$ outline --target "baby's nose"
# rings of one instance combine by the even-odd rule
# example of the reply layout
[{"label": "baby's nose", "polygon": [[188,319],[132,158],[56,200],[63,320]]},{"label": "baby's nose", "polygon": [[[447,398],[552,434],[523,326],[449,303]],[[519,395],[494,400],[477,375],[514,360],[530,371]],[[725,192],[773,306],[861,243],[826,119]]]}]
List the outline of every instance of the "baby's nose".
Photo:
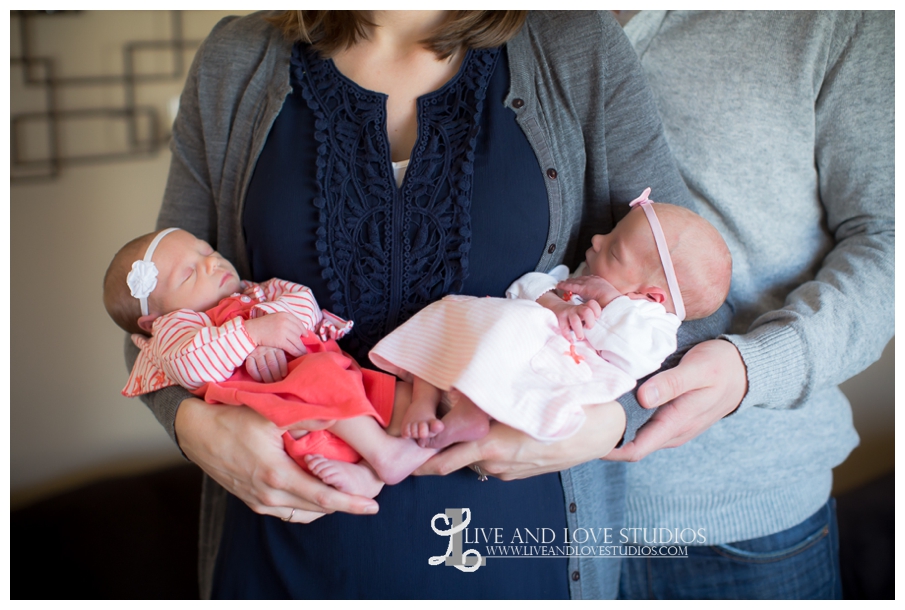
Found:
[{"label": "baby's nose", "polygon": [[598,234],[592,237],[592,247],[595,252],[599,251],[601,246],[602,239],[604,235]]}]

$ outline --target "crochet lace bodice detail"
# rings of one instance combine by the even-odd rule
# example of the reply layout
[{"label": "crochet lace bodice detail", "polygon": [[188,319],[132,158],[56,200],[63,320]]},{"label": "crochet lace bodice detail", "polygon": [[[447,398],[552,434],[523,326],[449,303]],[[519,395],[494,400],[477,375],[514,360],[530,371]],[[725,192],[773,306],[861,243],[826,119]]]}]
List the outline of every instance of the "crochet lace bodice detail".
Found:
[{"label": "crochet lace bodice detail", "polygon": [[401,188],[396,188],[386,130],[386,95],[364,89],[342,75],[330,60],[322,59],[304,45],[296,45],[291,58],[291,79],[315,115],[315,136],[317,144],[317,194],[314,201],[319,217],[316,245],[323,276],[328,282],[330,306],[337,315],[356,320],[351,349],[367,348],[429,303],[445,295],[461,291],[468,270],[474,151],[488,82],[500,50],[469,50],[457,75],[440,89],[417,100],[418,135]]}]

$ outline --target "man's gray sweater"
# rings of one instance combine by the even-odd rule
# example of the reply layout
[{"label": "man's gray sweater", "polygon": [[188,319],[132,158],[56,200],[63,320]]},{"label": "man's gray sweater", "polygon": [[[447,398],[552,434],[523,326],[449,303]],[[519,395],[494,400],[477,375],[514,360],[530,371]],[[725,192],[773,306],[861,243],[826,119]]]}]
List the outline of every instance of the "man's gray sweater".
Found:
[{"label": "man's gray sweater", "polygon": [[749,539],[787,529],[813,514],[829,497],[833,467],[842,462],[858,442],[848,401],[836,386],[876,360],[894,332],[894,14],[871,12],[641,12],[624,28],[639,55],[658,104],[670,146],[682,174],[703,215],[721,231],[731,250],[734,268],[729,302],[735,311],[729,339],[738,347],[747,368],[749,390],[738,411],[682,447],[662,450],[629,467],[628,526],[704,529],[707,544]]}]

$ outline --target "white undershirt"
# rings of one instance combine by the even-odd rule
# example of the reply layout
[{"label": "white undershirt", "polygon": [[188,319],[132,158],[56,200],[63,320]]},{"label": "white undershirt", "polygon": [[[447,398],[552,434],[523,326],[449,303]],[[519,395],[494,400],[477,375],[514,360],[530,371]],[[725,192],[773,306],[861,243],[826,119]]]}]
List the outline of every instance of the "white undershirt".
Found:
[{"label": "white undershirt", "polygon": [[392,166],[396,183],[397,184],[397,188],[401,187],[410,159],[398,162],[392,162]]}]

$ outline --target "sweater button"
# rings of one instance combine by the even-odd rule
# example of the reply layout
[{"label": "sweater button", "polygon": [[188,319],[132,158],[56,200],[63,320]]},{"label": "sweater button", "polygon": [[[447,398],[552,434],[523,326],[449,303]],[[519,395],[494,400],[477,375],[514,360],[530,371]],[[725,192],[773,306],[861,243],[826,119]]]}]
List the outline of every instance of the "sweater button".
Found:
[{"label": "sweater button", "polygon": [[522,108],[524,105],[524,100],[520,98],[514,98],[512,102],[512,107],[518,109]]},{"label": "sweater button", "polygon": [[577,506],[574,502],[569,504],[569,512],[571,513],[575,513],[577,510]]},{"label": "sweater button", "polygon": [[578,581],[580,578],[580,576],[579,571],[573,571],[571,575],[571,579],[574,581]]},{"label": "sweater button", "polygon": [[551,244],[548,248],[547,252],[550,254],[554,253],[556,249],[556,244]]},{"label": "sweater button", "polygon": [[553,168],[549,168],[546,172],[547,176],[551,179],[555,180],[556,179],[558,175],[557,171]]},{"label": "sweater button", "polygon": [[248,303],[251,301],[250,297],[246,296],[242,296],[240,300],[244,303]]}]

